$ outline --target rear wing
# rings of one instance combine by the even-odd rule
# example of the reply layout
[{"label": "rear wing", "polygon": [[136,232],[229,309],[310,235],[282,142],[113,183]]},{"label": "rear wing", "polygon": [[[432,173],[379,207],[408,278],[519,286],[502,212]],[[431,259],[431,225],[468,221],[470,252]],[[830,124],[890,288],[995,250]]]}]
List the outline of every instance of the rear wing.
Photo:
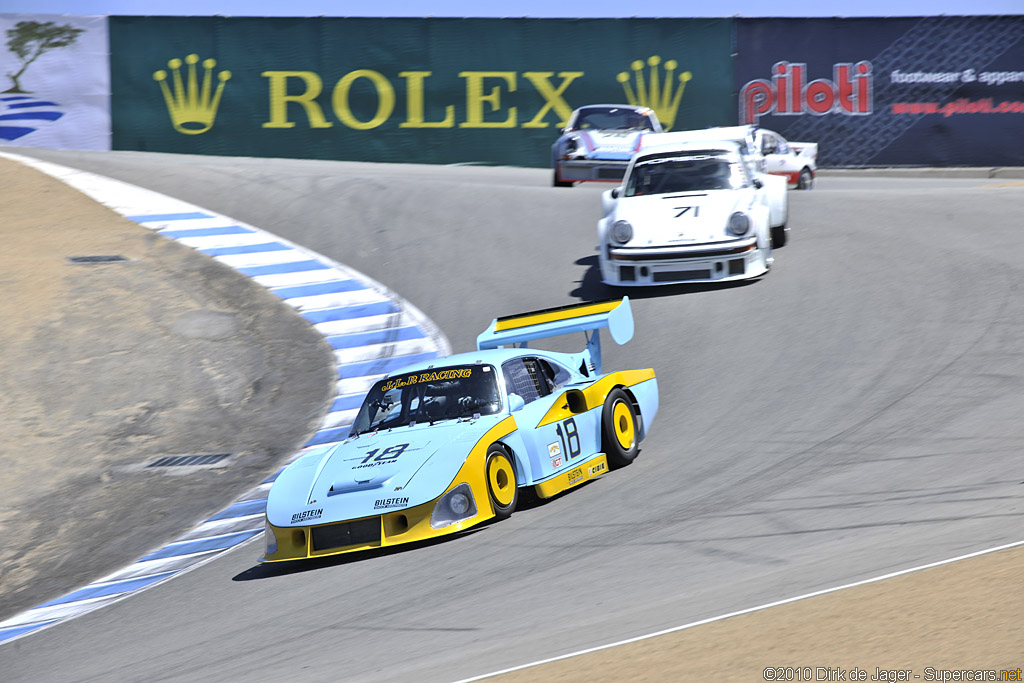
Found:
[{"label": "rear wing", "polygon": [[619,346],[633,339],[634,322],[628,297],[618,300],[586,303],[541,310],[497,318],[491,324],[477,339],[477,350],[502,348],[508,346],[526,347],[529,341],[577,332],[590,333],[583,360],[597,375],[601,373],[601,354],[600,329],[607,328],[613,339]]},{"label": "rear wing", "polygon": [[798,156],[803,156],[808,157],[816,161],[818,150],[818,143],[802,142],[789,142],[790,146]]}]

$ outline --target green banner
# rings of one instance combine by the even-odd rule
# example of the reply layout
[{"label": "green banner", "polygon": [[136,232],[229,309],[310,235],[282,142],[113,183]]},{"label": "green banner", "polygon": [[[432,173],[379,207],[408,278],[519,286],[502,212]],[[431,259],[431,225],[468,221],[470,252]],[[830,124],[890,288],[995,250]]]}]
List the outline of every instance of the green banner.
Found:
[{"label": "green banner", "polygon": [[487,163],[543,167],[550,163],[550,147],[573,108],[594,103],[634,103],[652,107],[666,126],[675,130],[733,123],[735,115],[731,58],[731,19],[625,19],[617,20],[136,17],[110,17],[113,149],[232,155],[423,163]]}]

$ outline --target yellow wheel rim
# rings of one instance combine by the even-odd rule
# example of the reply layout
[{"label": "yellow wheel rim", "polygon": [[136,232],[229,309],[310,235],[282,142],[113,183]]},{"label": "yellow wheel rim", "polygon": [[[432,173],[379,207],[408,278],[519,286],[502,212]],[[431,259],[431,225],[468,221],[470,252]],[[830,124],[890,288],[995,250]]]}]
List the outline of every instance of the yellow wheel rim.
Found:
[{"label": "yellow wheel rim", "polygon": [[510,505],[514,501],[516,487],[514,470],[506,455],[495,455],[489,461],[487,474],[491,493],[498,505],[502,507]]},{"label": "yellow wheel rim", "polygon": [[613,412],[613,425],[616,438],[622,449],[627,451],[631,449],[634,444],[635,436],[635,427],[633,418],[626,403],[620,400],[614,405]]}]

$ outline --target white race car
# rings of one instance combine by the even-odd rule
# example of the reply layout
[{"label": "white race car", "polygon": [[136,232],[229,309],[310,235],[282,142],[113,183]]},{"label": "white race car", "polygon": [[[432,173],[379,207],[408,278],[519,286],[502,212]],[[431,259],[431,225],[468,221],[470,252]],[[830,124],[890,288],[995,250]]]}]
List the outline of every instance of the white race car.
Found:
[{"label": "white race car", "polygon": [[630,162],[622,185],[602,194],[604,216],[598,223],[599,262],[602,281],[611,286],[636,286],[699,282],[719,282],[757,277],[767,272],[772,263],[771,193],[761,174],[754,174],[736,142],[724,140],[700,142],[677,142],[656,146],[647,144]]},{"label": "white race car", "polygon": [[813,189],[816,172],[816,161],[819,144],[807,142],[790,142],[777,133],[758,127],[755,131],[755,145],[764,160],[763,172],[785,177],[789,186],[799,189]]},{"label": "white race car", "polygon": [[575,182],[595,181],[620,182],[630,158],[640,147],[642,139],[649,134],[661,133],[663,129],[652,108],[620,104],[598,104],[581,107],[573,112],[560,136],[552,147],[553,185],[557,187],[572,187]]},{"label": "white race car", "polygon": [[760,151],[757,134],[760,129],[749,126],[722,127],[665,133],[654,135],[645,135],[639,151],[692,142],[706,143],[720,141],[730,141],[735,143],[750,174],[763,185],[765,192],[765,201],[770,210],[770,223],[774,248],[782,247],[787,243],[789,234],[787,180],[781,175],[769,173],[767,169],[767,161]]},{"label": "white race car", "polygon": [[812,189],[816,175],[816,161],[819,144],[807,142],[790,142],[775,132],[752,125],[720,127],[675,132],[654,138],[646,138],[644,144],[663,144],[668,141],[727,140],[732,140],[739,144],[744,156],[757,172],[772,174],[784,178],[789,186],[798,189]]}]

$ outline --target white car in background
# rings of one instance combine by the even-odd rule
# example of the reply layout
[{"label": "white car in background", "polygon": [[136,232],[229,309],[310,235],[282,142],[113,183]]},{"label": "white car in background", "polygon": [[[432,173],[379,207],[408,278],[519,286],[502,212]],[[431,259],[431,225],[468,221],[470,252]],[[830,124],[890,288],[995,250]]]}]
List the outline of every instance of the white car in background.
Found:
[{"label": "white car in background", "polygon": [[639,151],[692,142],[703,143],[712,143],[720,141],[729,141],[736,144],[751,176],[763,186],[765,201],[770,211],[770,222],[773,247],[778,248],[786,245],[789,236],[787,179],[780,175],[769,173],[767,169],[767,161],[760,151],[757,134],[760,129],[754,126],[721,127],[647,135],[643,137]]},{"label": "white car in background", "polygon": [[644,148],[632,158],[621,186],[602,193],[603,216],[598,223],[599,263],[603,283],[621,287],[700,282],[718,282],[753,278],[767,273],[772,263],[771,189],[751,167],[737,142],[722,140],[650,144],[645,140]]},{"label": "white car in background", "polygon": [[663,133],[663,129],[654,111],[646,107],[621,104],[598,104],[580,107],[573,112],[551,149],[553,173],[553,186],[558,187],[572,187],[575,182],[620,182],[631,157],[640,147],[642,139],[649,134]]},{"label": "white car in background", "polygon": [[777,133],[758,127],[754,134],[756,147],[764,161],[763,171],[785,177],[789,186],[798,189],[813,189],[817,169],[816,162],[819,144],[807,142],[790,142]]}]

